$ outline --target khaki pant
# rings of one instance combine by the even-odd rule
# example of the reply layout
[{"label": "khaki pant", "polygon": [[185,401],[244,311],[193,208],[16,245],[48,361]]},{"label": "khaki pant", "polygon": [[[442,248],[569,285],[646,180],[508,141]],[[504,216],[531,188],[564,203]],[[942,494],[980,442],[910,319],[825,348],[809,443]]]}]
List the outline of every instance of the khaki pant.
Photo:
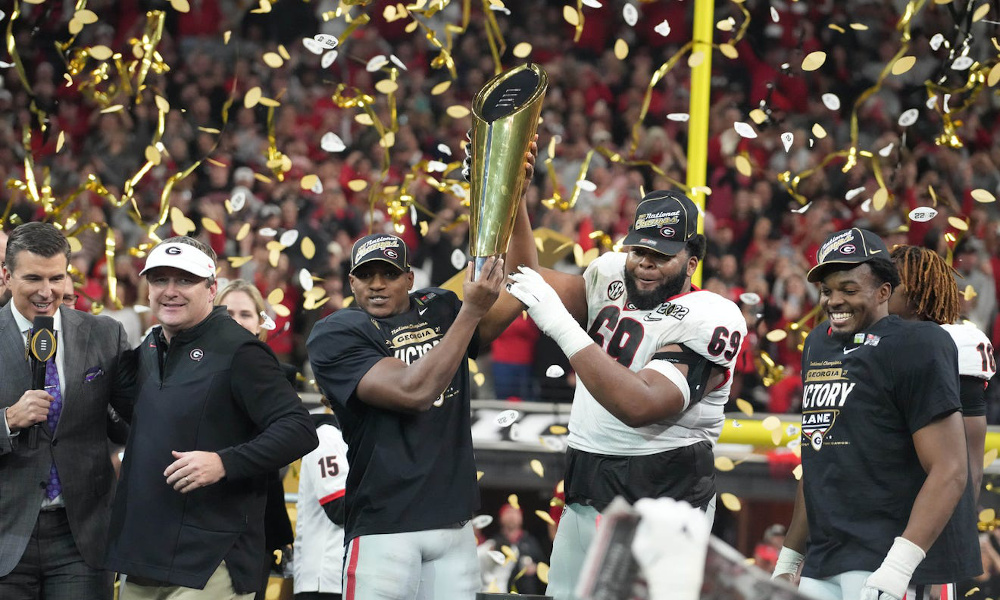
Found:
[{"label": "khaki pant", "polygon": [[119,600],[250,600],[254,597],[254,593],[238,594],[234,591],[231,578],[224,561],[210,577],[204,589],[197,589],[178,586],[147,586],[131,583],[127,580],[123,583],[119,593]]}]

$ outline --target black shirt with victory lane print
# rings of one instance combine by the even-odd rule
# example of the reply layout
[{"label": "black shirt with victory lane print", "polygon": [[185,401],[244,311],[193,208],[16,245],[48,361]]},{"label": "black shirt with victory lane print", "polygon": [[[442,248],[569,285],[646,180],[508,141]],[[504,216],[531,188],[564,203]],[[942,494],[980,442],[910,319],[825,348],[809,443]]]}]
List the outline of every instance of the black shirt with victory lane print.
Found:
[{"label": "black shirt with victory lane print", "polygon": [[345,494],[347,509],[345,529],[347,541],[362,535],[394,533],[442,528],[470,519],[480,505],[471,435],[470,380],[467,357],[475,357],[479,337],[475,336],[450,385],[428,411],[411,413],[378,408],[362,402],[355,393],[359,382],[378,361],[392,356],[410,365],[439,343],[454,321],[462,304],[453,292],[430,287],[411,293],[409,310],[399,315],[377,319],[356,306],[340,310],[318,322],[308,340],[309,356],[321,391],[328,397],[341,424],[348,451],[349,472]]},{"label": "black shirt with victory lane print", "polygon": [[[960,409],[957,349],[949,335],[935,323],[903,320],[889,315],[856,335],[833,335],[825,321],[808,335],[803,352],[802,447],[803,480],[810,536],[802,576],[820,579],[853,570],[872,571],[878,569],[895,538],[904,532],[915,499],[926,478],[913,443],[912,434],[936,420]],[[915,584],[954,583],[980,574],[981,568],[971,485],[967,486],[952,516],[910,580]],[[964,446],[954,451],[965,453]]]}]

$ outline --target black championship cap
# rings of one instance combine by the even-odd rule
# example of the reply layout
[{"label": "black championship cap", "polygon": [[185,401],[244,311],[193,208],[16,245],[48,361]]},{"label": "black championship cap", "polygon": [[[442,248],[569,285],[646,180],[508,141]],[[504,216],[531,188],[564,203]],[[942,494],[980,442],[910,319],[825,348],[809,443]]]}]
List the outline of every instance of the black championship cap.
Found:
[{"label": "black championship cap", "polygon": [[351,273],[361,265],[376,260],[387,262],[404,272],[409,271],[409,265],[407,259],[407,249],[403,240],[391,234],[373,234],[360,238],[353,246],[351,256]]},{"label": "black championship cap", "polygon": [[859,228],[852,228],[834,233],[823,243],[817,253],[817,265],[810,270],[807,275],[808,282],[820,282],[828,271],[831,265],[857,265],[874,260],[883,260],[891,262],[888,250],[883,240],[873,232]]},{"label": "black championship cap", "polygon": [[685,248],[687,241],[696,235],[699,213],[697,206],[684,194],[671,190],[660,190],[648,193],[638,205],[634,222],[623,242],[623,246],[642,246],[672,257]]}]

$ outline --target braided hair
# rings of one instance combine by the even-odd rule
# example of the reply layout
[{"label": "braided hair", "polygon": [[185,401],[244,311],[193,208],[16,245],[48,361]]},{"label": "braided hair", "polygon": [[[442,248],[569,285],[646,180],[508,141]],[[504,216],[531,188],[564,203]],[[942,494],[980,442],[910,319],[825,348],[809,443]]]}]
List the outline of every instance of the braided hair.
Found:
[{"label": "braided hair", "polygon": [[903,288],[919,319],[945,324],[956,322],[960,315],[960,298],[954,276],[955,271],[940,255],[929,249],[911,245],[897,245],[892,250],[891,257],[898,270]]}]

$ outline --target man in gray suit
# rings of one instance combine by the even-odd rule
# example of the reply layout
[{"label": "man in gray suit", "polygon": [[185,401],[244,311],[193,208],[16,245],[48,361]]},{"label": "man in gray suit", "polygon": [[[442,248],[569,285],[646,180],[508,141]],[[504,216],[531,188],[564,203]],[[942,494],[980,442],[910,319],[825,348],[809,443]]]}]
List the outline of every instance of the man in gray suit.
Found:
[{"label": "man in gray suit", "polygon": [[[113,319],[61,307],[70,250],[66,238],[51,224],[34,222],[21,225],[10,234],[2,277],[13,298],[0,311],[0,356],[5,374],[0,379],[0,512],[0,598],[6,600],[111,599],[112,575],[102,569],[115,479],[107,447],[107,408],[110,403],[121,411],[129,411],[130,379],[122,357],[129,351],[125,329]],[[53,316],[58,348],[47,369],[45,390],[32,390],[31,368],[26,352],[28,334],[35,316]]]}]

